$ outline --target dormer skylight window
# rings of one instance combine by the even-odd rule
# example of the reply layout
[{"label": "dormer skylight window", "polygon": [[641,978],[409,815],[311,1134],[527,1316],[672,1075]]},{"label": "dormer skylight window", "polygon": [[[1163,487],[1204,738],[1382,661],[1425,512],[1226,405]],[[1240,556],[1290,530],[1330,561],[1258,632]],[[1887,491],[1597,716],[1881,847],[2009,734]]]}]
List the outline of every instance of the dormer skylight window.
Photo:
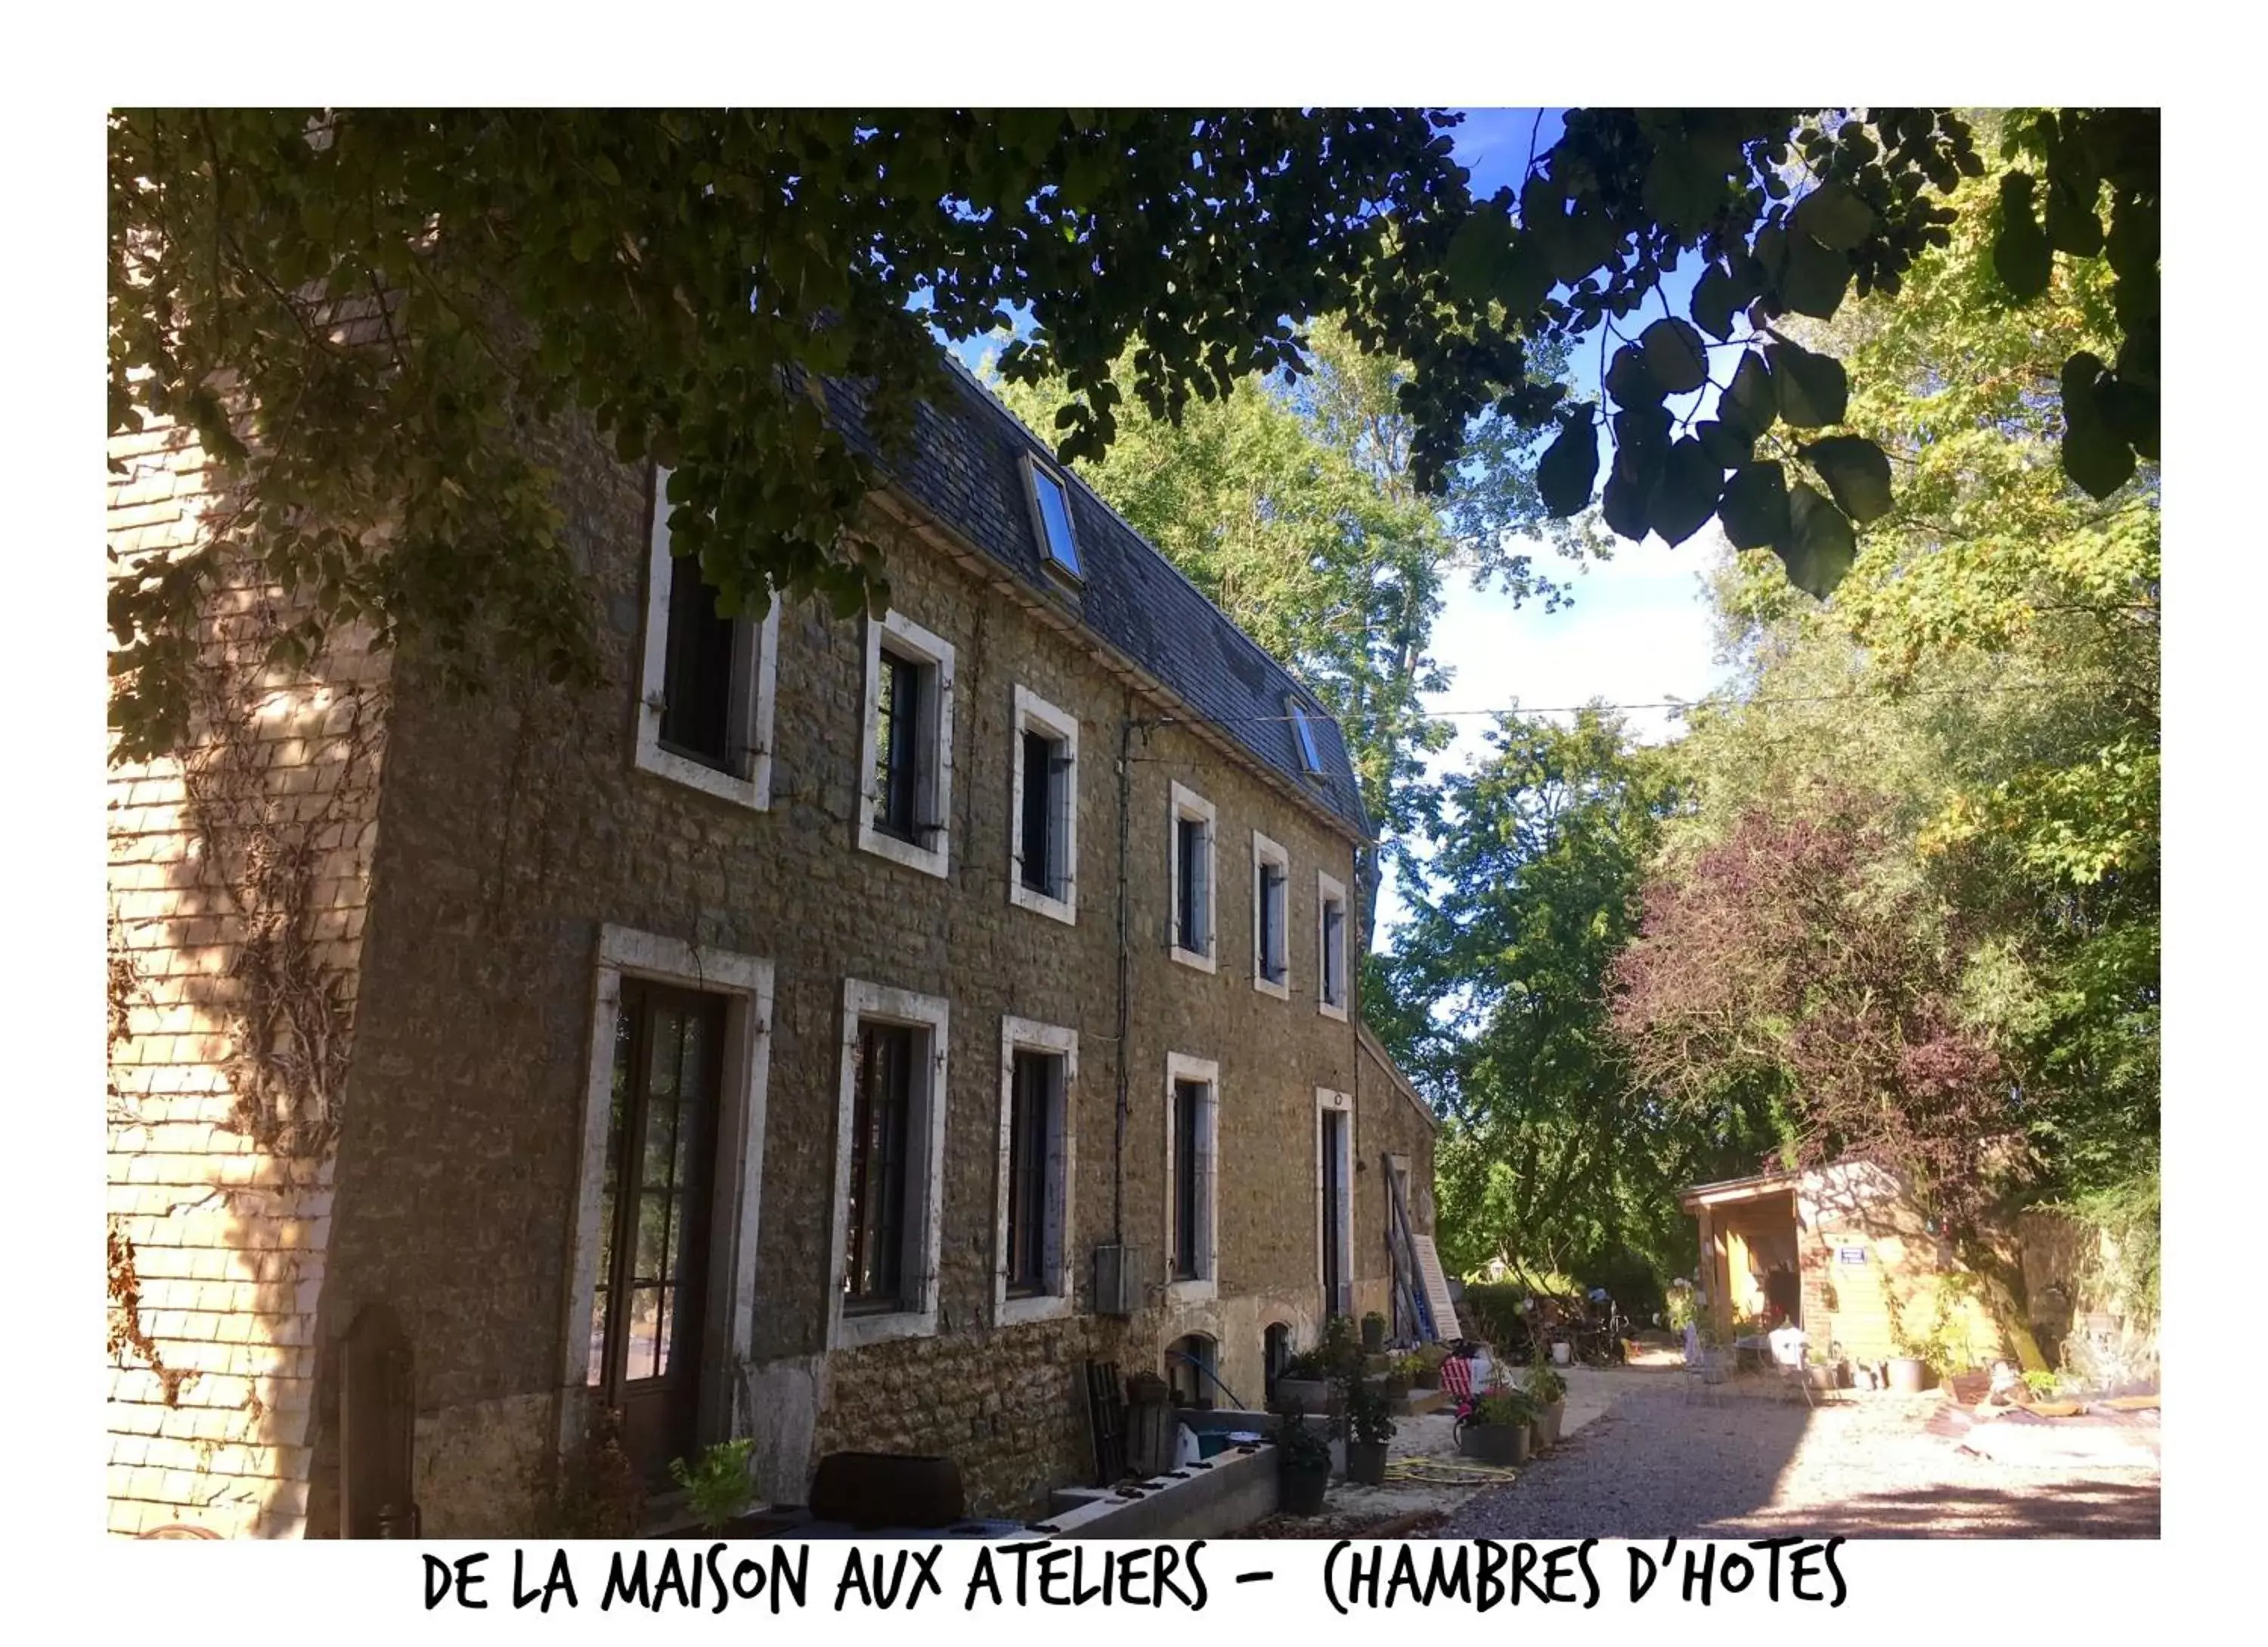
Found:
[{"label": "dormer skylight window", "polygon": [[1060,476],[1027,454],[1024,462],[1036,535],[1046,564],[1051,571],[1074,582],[1084,576],[1075,542],[1067,488]]},{"label": "dormer skylight window", "polygon": [[1310,775],[1320,775],[1323,771],[1310,717],[1298,702],[1286,698],[1286,706],[1304,770]]}]

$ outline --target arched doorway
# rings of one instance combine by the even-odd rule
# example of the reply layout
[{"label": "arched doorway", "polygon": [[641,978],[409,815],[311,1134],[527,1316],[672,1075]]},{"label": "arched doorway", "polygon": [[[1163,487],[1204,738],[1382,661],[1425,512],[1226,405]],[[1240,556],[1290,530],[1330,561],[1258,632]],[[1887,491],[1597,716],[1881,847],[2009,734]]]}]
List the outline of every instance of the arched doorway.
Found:
[{"label": "arched doorway", "polygon": [[1190,1333],[1173,1341],[1166,1349],[1164,1373],[1176,1406],[1209,1410],[1217,1405],[1217,1346],[1214,1340],[1202,1333]]},{"label": "arched doorway", "polygon": [[1267,1326],[1263,1336],[1264,1402],[1272,1408],[1278,1378],[1292,1355],[1292,1330],[1289,1325],[1279,1321]]}]

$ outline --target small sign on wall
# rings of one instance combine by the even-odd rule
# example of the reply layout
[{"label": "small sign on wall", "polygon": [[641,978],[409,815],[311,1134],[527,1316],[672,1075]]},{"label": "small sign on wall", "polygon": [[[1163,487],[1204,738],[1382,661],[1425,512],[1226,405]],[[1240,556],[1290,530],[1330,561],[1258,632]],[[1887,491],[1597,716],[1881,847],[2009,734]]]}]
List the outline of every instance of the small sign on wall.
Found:
[{"label": "small sign on wall", "polygon": [[1844,1245],[1837,1249],[1837,1262],[1845,1265],[1864,1265],[1867,1260],[1866,1248],[1859,1245]]}]

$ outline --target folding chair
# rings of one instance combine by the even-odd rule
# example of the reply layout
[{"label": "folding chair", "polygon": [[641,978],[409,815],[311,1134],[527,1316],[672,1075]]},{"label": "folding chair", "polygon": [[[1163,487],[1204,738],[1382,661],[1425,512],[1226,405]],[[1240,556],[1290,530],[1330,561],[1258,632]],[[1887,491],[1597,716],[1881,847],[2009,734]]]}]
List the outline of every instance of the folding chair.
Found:
[{"label": "folding chair", "polygon": [[1717,1394],[1727,1376],[1727,1370],[1720,1353],[1701,1343],[1696,1326],[1689,1324],[1685,1330],[1685,1394],[1689,1403],[1697,1391],[1712,1406],[1715,1404]]}]

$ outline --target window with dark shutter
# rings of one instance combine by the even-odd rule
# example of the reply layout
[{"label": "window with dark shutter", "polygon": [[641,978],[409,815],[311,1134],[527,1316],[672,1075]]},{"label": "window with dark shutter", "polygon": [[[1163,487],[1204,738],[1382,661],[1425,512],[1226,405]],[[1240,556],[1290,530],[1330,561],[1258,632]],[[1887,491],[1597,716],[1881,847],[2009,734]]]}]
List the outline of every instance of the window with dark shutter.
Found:
[{"label": "window with dark shutter", "polygon": [[1279,865],[1263,860],[1257,867],[1257,884],[1256,890],[1259,923],[1260,971],[1270,982],[1281,983],[1285,977],[1285,873]]},{"label": "window with dark shutter", "polygon": [[1060,897],[1059,792],[1062,777],[1059,743],[1041,733],[1027,730],[1022,736],[1023,763],[1020,829],[1020,875],[1025,887],[1049,897]]},{"label": "window with dark shutter", "polygon": [[1194,1280],[1201,1275],[1201,1184],[1199,1141],[1204,1089],[1202,1082],[1177,1081],[1174,1087],[1174,1222],[1173,1274],[1175,1280]]},{"label": "window with dark shutter", "polygon": [[725,770],[733,769],[735,753],[730,747],[737,620],[720,616],[716,609],[716,591],[703,580],[697,560],[682,557],[672,558],[659,742],[669,751]]},{"label": "window with dark shutter", "polygon": [[844,1289],[846,1310],[861,1312],[895,1311],[906,1307],[905,1256],[908,1171],[917,1062],[923,1052],[921,1032],[909,1025],[861,1023],[855,1075]]},{"label": "window with dark shutter", "polygon": [[923,717],[926,712],[927,668],[885,649],[880,653],[875,751],[873,824],[877,829],[907,841],[916,841],[921,828]]},{"label": "window with dark shutter", "polygon": [[1178,845],[1177,858],[1178,873],[1176,942],[1186,950],[1200,954],[1206,951],[1204,878],[1207,830],[1203,819],[1186,817],[1177,819]]},{"label": "window with dark shutter", "polygon": [[1344,987],[1344,905],[1334,898],[1323,905],[1322,937],[1322,988],[1324,1003],[1334,1006],[1342,1005]]}]

